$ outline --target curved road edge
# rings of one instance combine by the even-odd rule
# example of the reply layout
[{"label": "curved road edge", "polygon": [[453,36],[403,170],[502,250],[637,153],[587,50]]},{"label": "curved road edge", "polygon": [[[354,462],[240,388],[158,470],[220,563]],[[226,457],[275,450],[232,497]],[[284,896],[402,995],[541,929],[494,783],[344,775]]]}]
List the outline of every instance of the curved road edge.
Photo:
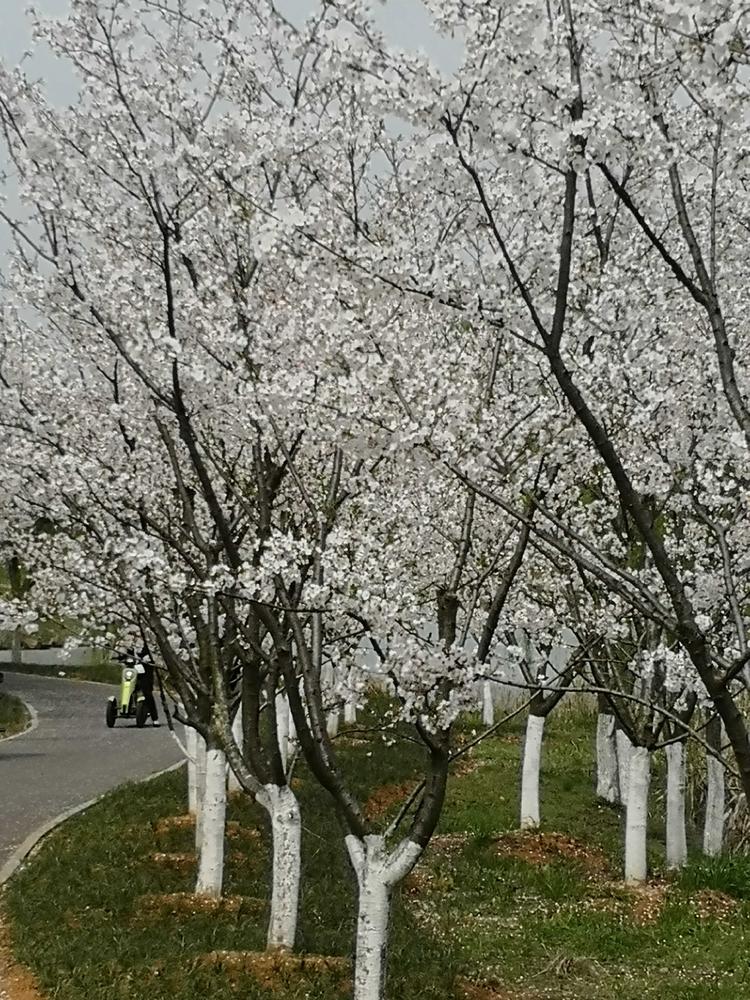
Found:
[{"label": "curved road edge", "polygon": [[[120,785],[86,802],[68,809],[47,821],[30,834],[24,841],[13,853],[0,870],[0,887],[1,889],[50,834],[68,820],[97,804]],[[132,782],[134,784],[143,784],[176,770],[186,765],[185,759],[174,764]],[[22,733],[16,735],[27,735],[31,730],[31,726]]]}]

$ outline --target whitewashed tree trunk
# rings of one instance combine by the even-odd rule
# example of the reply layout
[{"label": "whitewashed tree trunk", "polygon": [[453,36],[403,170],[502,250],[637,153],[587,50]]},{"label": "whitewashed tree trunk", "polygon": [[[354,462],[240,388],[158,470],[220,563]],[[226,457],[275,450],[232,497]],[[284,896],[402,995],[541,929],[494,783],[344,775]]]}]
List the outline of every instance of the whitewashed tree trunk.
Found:
[{"label": "whitewashed tree trunk", "polygon": [[200,810],[201,820],[201,840],[199,848],[199,866],[196,887],[196,894],[217,898],[221,896],[223,880],[225,823],[227,792],[226,769],[226,758],[223,750],[211,746],[206,752],[205,787]]},{"label": "whitewashed tree trunk", "polygon": [[[235,715],[232,726],[232,732],[234,740],[241,752],[244,744],[243,725],[242,706],[240,705]],[[228,790],[231,792],[239,792],[243,789],[230,766],[228,769]]]},{"label": "whitewashed tree trunk", "polygon": [[494,725],[494,704],[492,688],[492,683],[489,679],[482,682],[482,695],[481,699],[482,717],[483,724],[488,727]]},{"label": "whitewashed tree trunk", "polygon": [[618,804],[620,800],[620,790],[616,734],[616,719],[611,713],[599,712],[597,720],[596,748],[597,752],[597,784],[596,791],[597,797],[611,804]]},{"label": "whitewashed tree trunk", "polygon": [[665,749],[667,764],[666,840],[666,857],[667,867],[674,869],[684,866],[687,860],[687,848],[685,818],[685,789],[686,783],[684,742],[670,743]]},{"label": "whitewashed tree trunk", "polygon": [[194,730],[195,787],[196,803],[195,843],[196,849],[200,852],[202,841],[202,832],[203,808],[206,780],[206,743],[201,734]]},{"label": "whitewashed tree trunk", "polygon": [[539,786],[542,744],[545,722],[545,717],[532,714],[528,715],[523,755],[521,790],[521,802],[520,823],[521,829],[534,829],[540,825]]},{"label": "whitewashed tree trunk", "polygon": [[633,746],[627,733],[618,727],[616,730],[616,748],[618,771],[618,780],[620,796],[620,801],[627,806],[629,798],[629,776],[630,762]]},{"label": "whitewashed tree trunk", "polygon": [[625,852],[625,878],[627,882],[638,883],[645,881],[647,874],[647,838],[648,802],[650,779],[650,752],[644,747],[631,745],[629,767],[628,793],[626,813]]},{"label": "whitewashed tree trunk", "polygon": [[414,841],[403,840],[393,852],[387,855],[384,836],[369,835],[362,840],[350,834],[345,841],[358,880],[359,890],[355,969],[354,1000],[383,1000],[387,967],[387,944],[391,897],[394,886],[415,866],[422,850]]},{"label": "whitewashed tree trunk", "polygon": [[357,702],[355,696],[349,696],[345,702],[344,707],[344,722],[347,724],[354,724],[357,720]]},{"label": "whitewashed tree trunk", "polygon": [[[707,752],[706,757],[707,774],[706,805],[703,841],[704,854],[711,857],[719,856],[722,852],[724,833],[725,811],[725,770],[721,760]],[[710,742],[718,751],[722,745],[724,733],[723,726],[717,723],[714,733],[706,731]]]},{"label": "whitewashed tree trunk", "polygon": [[294,949],[298,914],[301,864],[301,820],[299,806],[296,798],[289,786],[264,785],[264,795],[259,795],[258,801],[268,812],[271,820],[273,848],[271,911],[267,937],[268,949]]},{"label": "whitewashed tree trunk", "polygon": [[337,708],[328,713],[326,719],[326,725],[328,736],[333,739],[338,735],[340,719],[340,710]]}]

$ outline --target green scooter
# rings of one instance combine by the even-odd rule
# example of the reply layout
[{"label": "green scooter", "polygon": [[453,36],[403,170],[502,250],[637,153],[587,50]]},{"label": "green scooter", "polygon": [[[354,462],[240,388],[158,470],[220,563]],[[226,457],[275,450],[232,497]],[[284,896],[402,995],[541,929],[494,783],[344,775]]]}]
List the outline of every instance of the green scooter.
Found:
[{"label": "green scooter", "polygon": [[106,710],[106,724],[108,728],[114,728],[117,719],[135,718],[137,728],[143,728],[148,717],[148,705],[144,692],[137,690],[139,675],[145,673],[144,667],[140,664],[127,664],[122,667],[120,689],[119,696],[112,695],[108,700]]}]

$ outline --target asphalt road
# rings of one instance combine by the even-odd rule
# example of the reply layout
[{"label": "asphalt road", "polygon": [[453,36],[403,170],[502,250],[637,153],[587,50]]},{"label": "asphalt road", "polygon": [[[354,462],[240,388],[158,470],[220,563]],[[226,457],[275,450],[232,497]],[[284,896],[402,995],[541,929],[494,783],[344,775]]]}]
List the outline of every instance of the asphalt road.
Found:
[{"label": "asphalt road", "polygon": [[0,871],[24,841],[35,831],[61,813],[82,804],[127,781],[145,777],[178,762],[182,756],[166,725],[154,729],[149,721],[144,729],[138,730],[132,720],[119,720],[113,730],[105,727],[106,698],[117,690],[106,685],[5,672],[3,690],[20,697],[37,712],[38,724],[32,731],[9,740],[0,740]]}]

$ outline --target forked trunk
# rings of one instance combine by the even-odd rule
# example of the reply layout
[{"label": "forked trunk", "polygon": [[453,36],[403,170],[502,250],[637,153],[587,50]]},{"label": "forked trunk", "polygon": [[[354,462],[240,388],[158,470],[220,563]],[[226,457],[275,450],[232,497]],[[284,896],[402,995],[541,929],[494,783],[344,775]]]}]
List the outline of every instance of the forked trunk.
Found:
[{"label": "forked trunk", "polygon": [[539,786],[542,744],[545,722],[545,716],[535,715],[530,713],[528,717],[525,738],[523,756],[521,791],[521,806],[520,823],[521,829],[534,829],[540,825]]},{"label": "forked trunk", "polygon": [[687,848],[685,818],[685,788],[686,784],[685,763],[685,742],[670,743],[665,749],[667,762],[666,840],[666,857],[667,867],[674,869],[684,866],[687,860]]},{"label": "forked trunk", "polygon": [[610,804],[615,805],[620,802],[620,787],[619,783],[616,732],[616,721],[613,714],[606,712],[600,711],[597,718],[596,748],[597,752],[597,782],[596,791],[597,797]]},{"label": "forked trunk", "polygon": [[415,865],[422,851],[414,841],[403,840],[393,852],[387,854],[384,837],[372,835],[361,840],[350,834],[345,841],[358,880],[359,890],[355,967],[354,1000],[383,1000],[387,967],[387,946],[392,890]]},{"label": "forked trunk", "polygon": [[222,749],[212,746],[206,749],[205,788],[200,811],[201,820],[200,824],[201,836],[199,848],[199,864],[196,890],[197,894],[219,899],[221,895],[223,882],[225,825],[227,792],[226,769],[226,758]]},{"label": "forked trunk", "polygon": [[650,751],[644,747],[631,745],[629,769],[628,794],[626,814],[625,853],[625,878],[627,882],[638,883],[645,881],[647,874],[647,838],[648,800],[650,781]]},{"label": "forked trunk", "polygon": [[[721,759],[707,752],[706,757],[707,775],[706,806],[704,826],[703,847],[704,854],[711,857],[719,856],[722,851],[724,835],[725,809],[725,770]],[[706,730],[707,741],[716,753],[720,753],[724,735],[721,721],[716,717],[709,724]]]},{"label": "forked trunk", "polygon": [[271,911],[267,937],[267,949],[283,949],[290,950],[294,949],[298,914],[301,862],[301,822],[299,806],[296,797],[289,787],[269,784],[264,787],[265,796],[259,796],[258,801],[268,812],[271,819],[273,850]]}]

